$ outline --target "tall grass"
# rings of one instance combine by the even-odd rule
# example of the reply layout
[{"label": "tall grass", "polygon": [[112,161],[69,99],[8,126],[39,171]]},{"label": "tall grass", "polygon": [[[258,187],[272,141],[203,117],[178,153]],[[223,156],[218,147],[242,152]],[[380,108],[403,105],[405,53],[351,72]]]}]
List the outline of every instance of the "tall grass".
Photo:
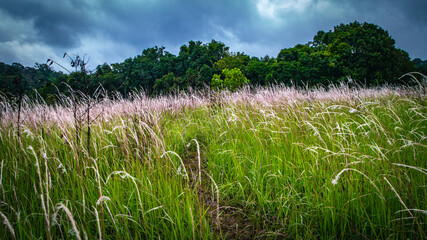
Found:
[{"label": "tall grass", "polygon": [[17,113],[12,105],[4,101],[0,102],[3,111],[0,121],[0,214],[5,223],[0,228],[0,238],[20,238],[137,239],[141,238],[194,239],[227,238],[232,239],[275,238],[426,238],[427,196],[426,107],[423,95],[408,88],[351,89],[344,87],[306,91],[278,86],[251,91],[247,89],[235,93],[221,92],[214,100],[197,93],[168,96],[152,99],[136,92],[131,99],[123,99],[118,96],[113,101],[106,98],[91,109],[91,114],[99,117],[90,123],[91,143],[75,140],[86,136],[76,136],[72,109],[69,98],[63,96],[61,105],[49,106],[23,98],[20,115],[21,135],[17,131]]}]

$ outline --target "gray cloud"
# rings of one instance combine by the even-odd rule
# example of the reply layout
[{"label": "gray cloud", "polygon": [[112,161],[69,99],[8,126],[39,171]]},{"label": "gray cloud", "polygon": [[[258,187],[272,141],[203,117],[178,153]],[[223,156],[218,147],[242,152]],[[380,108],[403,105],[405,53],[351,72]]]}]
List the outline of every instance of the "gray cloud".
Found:
[{"label": "gray cloud", "polygon": [[398,0],[391,2],[383,0],[376,1],[364,0],[236,0],[201,1],[197,0],[126,0],[122,1],[46,0],[42,1],[32,0],[0,0],[0,61],[8,62],[19,61],[27,65],[32,65],[36,62],[44,62],[48,58],[60,58],[65,51],[91,55],[93,65],[105,62],[117,62],[136,55],[146,48],[156,46],[166,46],[168,50],[176,54],[180,46],[191,40],[209,41],[215,39],[223,42],[231,47],[232,51],[238,51],[257,56],[276,56],[280,49],[294,46],[299,43],[306,43],[320,30],[329,31],[334,25],[356,21],[376,23],[388,31],[396,40],[397,46],[409,52],[411,57],[427,58],[427,50],[423,41],[427,36],[426,22],[427,17],[424,13],[427,3],[416,0],[410,1]]},{"label": "gray cloud", "polygon": [[18,20],[23,20],[30,21],[33,25],[36,35],[34,38],[50,46],[57,47],[69,47],[78,45],[79,35],[90,33],[92,24],[92,16],[87,8],[82,7],[75,1],[63,1],[47,0],[43,1],[21,0],[12,1],[2,0],[0,3],[1,9],[12,17]]}]

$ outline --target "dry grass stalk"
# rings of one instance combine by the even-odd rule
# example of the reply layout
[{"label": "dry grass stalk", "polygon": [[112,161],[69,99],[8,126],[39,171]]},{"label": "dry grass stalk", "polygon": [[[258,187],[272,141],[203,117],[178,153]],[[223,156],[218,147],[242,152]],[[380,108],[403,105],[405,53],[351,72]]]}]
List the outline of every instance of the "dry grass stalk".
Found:
[{"label": "dry grass stalk", "polygon": [[206,174],[211,180],[215,187],[216,191],[216,219],[215,221],[217,229],[221,228],[220,227],[219,210],[219,190],[218,186],[215,181],[212,177],[211,175],[206,172],[205,172]]},{"label": "dry grass stalk", "polygon": [[60,209],[61,211],[61,208],[65,212],[71,223],[74,235],[78,238],[77,239],[81,240],[80,233],[77,228],[77,225],[71,212],[64,204],[60,203],[58,203],[56,209],[56,210],[53,216],[53,220],[56,221],[56,217]]},{"label": "dry grass stalk", "polygon": [[9,230],[11,232],[13,239],[17,239],[16,238],[14,230],[6,216],[1,212],[0,213],[0,217],[1,215],[4,220],[3,222]]},{"label": "dry grass stalk", "polygon": [[424,232],[423,229],[420,224],[419,224],[417,219],[412,213],[406,205],[402,199],[393,186],[386,177],[383,177],[384,179],[390,187],[395,194],[397,198],[398,198],[400,202],[403,206],[406,211],[408,212],[412,219],[414,219],[415,222],[424,239],[427,239],[427,237]]}]

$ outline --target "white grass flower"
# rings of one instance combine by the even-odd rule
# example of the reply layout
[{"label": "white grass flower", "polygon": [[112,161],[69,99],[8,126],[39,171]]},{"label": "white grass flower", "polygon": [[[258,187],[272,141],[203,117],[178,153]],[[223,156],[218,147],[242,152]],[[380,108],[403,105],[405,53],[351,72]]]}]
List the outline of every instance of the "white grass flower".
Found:
[{"label": "white grass flower", "polygon": [[399,167],[404,167],[416,170],[422,173],[427,175],[427,169],[422,168],[420,167],[416,167],[408,165],[397,163],[392,163],[392,165],[401,166]]},{"label": "white grass flower", "polygon": [[349,112],[350,112],[351,114],[356,112],[359,111],[353,108],[350,108]]},{"label": "white grass flower", "polygon": [[[161,158],[162,157],[167,154],[172,154],[176,156],[180,161],[181,165],[178,167],[177,172],[178,175],[182,175],[184,179],[187,179],[188,177],[187,170],[186,172],[185,166],[181,157],[175,152],[171,151],[168,151],[163,154],[162,154]],[[191,142],[188,145],[187,143],[187,147],[189,147]]]},{"label": "white grass flower", "polygon": [[11,233],[13,237],[13,239],[16,239],[14,230],[7,217],[1,212],[0,211],[0,216],[3,217],[4,220],[3,223],[9,230]]},{"label": "white grass flower", "polygon": [[405,210],[400,210],[396,212],[396,214],[402,212],[406,211],[415,212],[419,212],[423,214],[426,214],[427,216],[427,210],[417,209],[403,209]]},{"label": "white grass flower", "polygon": [[332,184],[335,185],[337,185],[338,181],[340,176],[338,175],[332,180]]},{"label": "white grass flower", "polygon": [[106,183],[107,185],[109,181],[111,176],[115,175],[119,175],[119,177],[121,177],[123,179],[129,178],[133,180],[135,180],[134,177],[131,176],[131,175],[124,171],[115,171],[111,173],[110,174],[107,178],[106,181],[105,185]]},{"label": "white grass flower", "polygon": [[57,168],[57,169],[61,169],[62,171],[62,173],[66,173],[65,165],[64,167],[62,163],[60,163],[58,167]]},{"label": "white grass flower", "polygon": [[184,168],[184,171],[181,165],[180,165],[177,170],[177,175],[179,175],[183,177],[185,179],[187,179],[187,173],[186,173]]},{"label": "white grass flower", "polygon": [[107,201],[111,201],[111,199],[110,198],[106,196],[101,196],[103,197],[100,197],[96,203],[97,206],[101,204],[102,202]]},{"label": "white grass flower", "polygon": [[77,236],[79,233],[74,230],[76,229],[72,228],[70,230],[69,228],[68,234],[71,235]]},{"label": "white grass flower", "polygon": [[146,214],[152,211],[163,208],[164,207],[162,204],[161,206],[155,207],[151,209],[150,209],[144,213]]},{"label": "white grass flower", "polygon": [[3,173],[4,160],[2,160],[0,170],[0,189],[2,187],[2,183]]},{"label": "white grass flower", "polygon": [[356,169],[350,168],[345,168],[337,174],[335,178],[331,181],[333,185],[335,185],[337,184],[339,179],[341,175],[342,174],[347,171],[353,171],[357,172],[363,176],[368,179],[371,184],[378,192],[379,196],[381,199],[385,199],[378,187],[375,184],[367,175],[360,171]]},{"label": "white grass flower", "polygon": [[233,123],[237,121],[238,118],[237,115],[236,116],[233,112],[232,114],[228,120],[228,122],[233,122]]},{"label": "white grass flower", "polygon": [[52,219],[52,222],[57,223],[57,221],[56,219],[59,211],[61,208],[65,212],[69,219],[71,223],[73,231],[70,233],[73,233],[77,238],[77,239],[81,240],[80,234],[77,228],[77,227],[76,223],[71,212],[64,204],[60,203],[58,204],[57,205],[56,210],[53,216],[54,216],[54,219]]},{"label": "white grass flower", "polygon": [[33,134],[30,130],[26,129],[22,132],[25,134],[26,134],[27,138],[31,138],[33,140],[34,139],[34,135]]},{"label": "white grass flower", "polygon": [[94,207],[93,207],[94,209],[96,220],[98,228],[99,239],[102,239],[102,234],[100,221],[98,212],[96,208]]}]

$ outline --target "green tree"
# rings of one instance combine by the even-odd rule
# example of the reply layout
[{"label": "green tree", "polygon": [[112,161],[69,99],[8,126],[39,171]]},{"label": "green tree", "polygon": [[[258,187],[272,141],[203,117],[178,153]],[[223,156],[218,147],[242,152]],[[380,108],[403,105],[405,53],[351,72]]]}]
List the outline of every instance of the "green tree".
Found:
[{"label": "green tree", "polygon": [[427,60],[424,60],[424,61],[419,58],[417,58],[413,60],[414,66],[415,64],[416,71],[417,71],[425,75],[427,75]]},{"label": "green tree", "polygon": [[252,57],[248,63],[245,68],[246,75],[252,85],[257,85],[262,86],[267,84],[266,79],[266,77],[268,73],[268,63],[266,62],[261,61],[260,59],[256,57]]},{"label": "green tree", "polygon": [[248,63],[250,59],[251,58],[247,55],[246,54],[237,52],[239,53],[233,53],[217,61],[214,65],[214,69],[218,74],[218,72],[222,72],[223,69],[231,69],[235,68],[244,69],[245,67]]},{"label": "green tree", "polygon": [[218,74],[214,74],[212,78],[211,84],[211,88],[215,90],[221,90],[225,89],[224,84],[224,80],[222,80],[220,75]]},{"label": "green tree", "polygon": [[223,69],[222,73],[225,77],[222,81],[221,77],[217,74],[214,74],[211,83],[211,87],[216,90],[222,90],[227,89],[231,91],[234,91],[240,88],[246,84],[250,82],[249,81],[244,75],[241,71],[241,70],[237,68],[232,68],[234,69]]},{"label": "green tree", "polygon": [[349,76],[358,81],[371,85],[375,85],[382,84],[386,82],[396,82],[401,75],[414,70],[414,66],[410,61],[408,54],[406,52],[395,47],[395,40],[384,30],[375,24],[354,22],[349,24],[343,24],[334,27],[334,30],[327,32],[319,31],[313,40],[312,45],[322,50],[326,51],[331,61],[336,63],[336,67],[342,72],[336,73],[340,77]]},{"label": "green tree", "polygon": [[191,41],[186,45],[181,46],[176,65],[177,66],[176,71],[177,75],[184,78],[184,85],[182,89],[190,87],[194,89],[202,89],[209,85],[213,75],[214,71],[213,67],[215,63],[229,55],[229,48],[223,43],[213,40],[206,45],[199,41],[195,42]]},{"label": "green tree", "polygon": [[278,55],[276,63],[271,64],[271,70],[267,77],[267,81],[271,83],[283,83],[287,85],[309,86],[326,85],[332,81],[334,77],[334,70],[335,66],[333,59],[329,58],[329,54],[320,47],[307,44],[303,45],[298,43],[294,48],[282,49]]},{"label": "green tree", "polygon": [[171,72],[163,76],[159,79],[156,79],[154,86],[154,92],[157,94],[168,94],[181,89],[179,89],[180,83],[180,78],[175,77],[174,73]]}]

